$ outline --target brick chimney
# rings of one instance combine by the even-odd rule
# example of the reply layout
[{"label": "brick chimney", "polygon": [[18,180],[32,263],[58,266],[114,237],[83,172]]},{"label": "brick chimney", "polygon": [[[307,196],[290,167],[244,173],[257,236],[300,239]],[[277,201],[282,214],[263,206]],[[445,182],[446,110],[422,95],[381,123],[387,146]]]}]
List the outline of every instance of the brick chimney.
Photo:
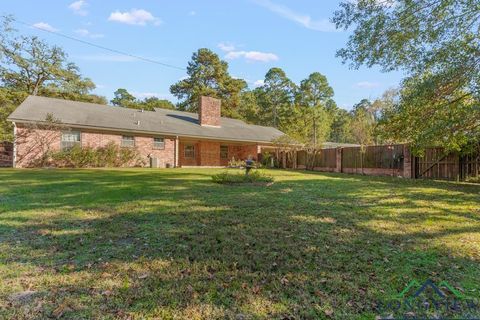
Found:
[{"label": "brick chimney", "polygon": [[221,100],[211,97],[201,96],[199,106],[199,124],[203,126],[213,126],[220,127],[221,107]]}]

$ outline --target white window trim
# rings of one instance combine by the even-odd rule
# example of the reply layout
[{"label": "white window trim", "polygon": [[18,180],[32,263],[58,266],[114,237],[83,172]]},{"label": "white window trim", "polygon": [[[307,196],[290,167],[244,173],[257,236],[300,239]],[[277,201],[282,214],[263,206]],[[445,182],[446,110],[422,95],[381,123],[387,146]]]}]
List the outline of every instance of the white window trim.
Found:
[{"label": "white window trim", "polygon": [[[135,136],[127,135],[122,135],[121,138],[121,142],[120,146],[124,148],[134,148],[136,145],[136,141]],[[124,137],[130,137],[134,139],[130,140],[125,140],[126,141],[130,141],[128,142],[132,141],[133,143],[133,145],[124,145],[124,141]]]},{"label": "white window trim", "polygon": [[[153,140],[153,149],[156,150],[164,150],[165,148],[165,138],[163,137],[155,137],[151,140]],[[162,139],[162,147],[158,147],[156,144],[160,142],[156,142],[155,139]]]},{"label": "white window trim", "polygon": [[[184,148],[184,158],[189,159],[195,159],[196,154],[195,145],[185,145]],[[191,156],[187,156],[187,147],[192,147],[193,149],[193,155]]]},{"label": "white window trim", "polygon": [[[228,159],[229,152],[229,148],[228,145],[221,145],[220,148],[220,159],[224,160],[227,159]],[[222,147],[225,148],[226,148],[226,157],[222,157]]]},{"label": "white window trim", "polygon": [[[78,130],[67,130],[61,132],[60,142],[60,146],[61,150],[65,150],[69,148],[64,147],[64,142],[72,142],[72,146],[68,147],[70,148],[77,144],[81,146],[82,146],[82,132]],[[63,136],[64,134],[68,134],[77,133],[78,131],[79,141],[65,141],[63,140]]]}]

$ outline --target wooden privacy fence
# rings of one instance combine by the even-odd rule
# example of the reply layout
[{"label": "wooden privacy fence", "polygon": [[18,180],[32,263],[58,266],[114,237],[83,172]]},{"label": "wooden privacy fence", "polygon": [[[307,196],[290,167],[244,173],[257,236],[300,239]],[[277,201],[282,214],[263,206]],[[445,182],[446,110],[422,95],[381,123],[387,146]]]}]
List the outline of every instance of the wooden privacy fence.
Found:
[{"label": "wooden privacy fence", "polygon": [[455,153],[446,154],[442,148],[427,148],[423,157],[412,157],[408,145],[398,144],[394,145],[366,146],[363,150],[359,147],[349,147],[324,149],[313,155],[304,150],[279,154],[280,159],[285,156],[285,161],[276,161],[283,167],[297,169],[305,169],[329,172],[336,172],[356,174],[375,175],[398,176],[408,178],[442,179],[459,181],[480,179],[480,152],[465,156],[461,156]]},{"label": "wooden privacy fence", "polygon": [[337,155],[336,156],[337,148],[331,148],[329,149],[323,149],[319,152],[315,154],[308,154],[306,150],[297,151],[297,168],[302,169],[307,169],[305,168],[321,171],[334,171],[336,167],[336,163]]},{"label": "wooden privacy fence", "polygon": [[459,163],[460,161],[460,179],[463,180],[474,179],[478,179],[480,176],[480,152],[477,152],[477,153],[461,157]]},{"label": "wooden privacy fence", "polygon": [[12,167],[13,165],[13,143],[6,141],[2,141],[4,142],[0,142],[0,167]]},{"label": "wooden privacy fence", "polygon": [[351,173],[357,173],[377,175],[383,175],[404,176],[404,153],[405,145],[381,145],[379,146],[368,146],[363,148],[359,147],[348,147],[342,149],[342,172]]},{"label": "wooden privacy fence", "polygon": [[456,153],[445,153],[444,148],[429,148],[425,150],[423,157],[416,157],[414,160],[414,164],[415,178],[434,179],[455,180],[462,181],[472,179],[478,179],[480,176],[480,152],[473,153],[468,155],[460,155]]},{"label": "wooden privacy fence", "polygon": [[[285,157],[285,161],[280,161],[277,163],[284,163],[286,168],[301,169],[307,169],[319,171],[333,172],[354,173],[373,175],[386,175],[411,177],[411,168],[409,167],[405,170],[404,155],[407,149],[405,145],[383,145],[381,146],[368,146],[364,148],[356,147],[330,148],[318,151],[314,154],[310,154],[304,150],[297,151],[292,156],[292,153],[280,153],[280,157]],[[408,160],[405,164],[410,165],[410,153],[407,151]]]}]

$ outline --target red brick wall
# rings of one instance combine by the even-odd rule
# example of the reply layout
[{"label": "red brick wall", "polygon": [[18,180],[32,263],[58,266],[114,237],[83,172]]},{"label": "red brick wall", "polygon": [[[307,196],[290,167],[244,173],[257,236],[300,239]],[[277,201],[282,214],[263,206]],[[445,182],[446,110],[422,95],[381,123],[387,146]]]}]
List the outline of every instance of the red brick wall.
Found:
[{"label": "red brick wall", "polygon": [[0,142],[0,167],[12,167],[13,163],[13,144],[10,142],[4,141],[6,142]]},{"label": "red brick wall", "polygon": [[258,149],[257,145],[246,145],[242,146],[234,146],[234,153],[235,159],[245,160],[250,156],[256,161],[258,157]]},{"label": "red brick wall", "polygon": [[135,144],[137,149],[142,156],[147,162],[147,166],[149,166],[149,155],[154,158],[158,158],[160,163],[160,167],[174,167],[175,149],[175,140],[168,138],[164,138],[164,149],[153,149],[153,137],[139,136],[135,136]]},{"label": "red brick wall", "polygon": [[[61,132],[57,131],[37,129],[30,129],[21,127],[17,127],[17,158],[16,167],[30,167],[36,165],[36,161],[44,154],[49,151],[56,151],[60,150],[61,144]],[[153,136],[137,136],[135,138],[135,146],[146,166],[150,164],[149,156],[160,159],[160,166],[164,168],[167,164],[174,166],[174,156],[175,140],[164,137],[165,148],[160,150],[153,148]],[[94,148],[103,147],[112,142],[120,146],[122,134],[118,134],[88,131],[81,131],[81,142],[82,146],[89,146]]]},{"label": "red brick wall", "polygon": [[220,159],[221,166],[228,166],[228,164],[232,159],[233,158],[237,159],[236,154],[235,147],[231,145],[223,144],[220,145],[227,145],[228,147],[228,155],[226,159]]},{"label": "red brick wall", "polygon": [[199,110],[199,121],[200,125],[220,126],[221,108],[221,101],[218,99],[203,96],[200,97]]},{"label": "red brick wall", "polygon": [[83,132],[82,130],[81,134],[81,138],[82,146],[88,146],[94,148],[104,147],[111,142],[113,142],[117,145],[120,145],[122,136],[117,134],[100,133],[92,132]]},{"label": "red brick wall", "polygon": [[16,147],[16,161],[15,166],[20,168],[25,167],[30,167],[38,165],[38,161],[42,156],[50,151],[56,151],[60,150],[61,135],[60,131],[27,128],[17,125],[15,141]]},{"label": "red brick wall", "polygon": [[[189,143],[179,142],[179,166],[198,166],[200,162],[199,153],[199,144],[197,143]],[[185,145],[193,145],[195,148],[195,158],[185,158],[185,152],[184,154],[185,149]]]},{"label": "red brick wall", "polygon": [[199,144],[200,161],[199,164],[201,166],[221,166],[220,159],[220,142],[202,141]]},{"label": "red brick wall", "polygon": [[[231,159],[246,160],[250,154],[256,161],[259,148],[255,145],[230,145],[226,143],[210,141],[200,141],[189,143],[180,141],[179,146],[179,160],[178,162],[180,166],[226,166]],[[31,167],[39,164],[37,160],[49,151],[58,151],[61,147],[61,131],[46,130],[40,129],[30,129],[19,127],[17,129],[17,167]],[[159,158],[160,167],[164,167],[168,165],[174,167],[175,149],[175,143],[174,139],[164,138],[165,148],[161,150],[153,149],[153,136],[141,136],[135,135],[135,146],[146,166],[149,166],[150,161],[149,157]],[[106,146],[110,141],[120,146],[122,134],[118,133],[99,132],[81,130],[81,145],[96,148]],[[195,147],[195,158],[191,159],[184,156],[184,146],[192,143]],[[228,145],[228,159],[220,159],[220,146]]]},{"label": "red brick wall", "polygon": [[[246,160],[249,155],[252,155],[253,159],[257,160],[257,154],[258,150],[257,145],[229,145],[226,143],[210,141],[198,141],[193,143],[181,142],[179,144],[179,162],[180,166],[227,166],[229,161],[233,158],[237,160]],[[184,157],[185,145],[195,145],[195,158],[193,159]],[[227,159],[220,159],[220,147],[225,145],[228,145],[228,155]]]}]

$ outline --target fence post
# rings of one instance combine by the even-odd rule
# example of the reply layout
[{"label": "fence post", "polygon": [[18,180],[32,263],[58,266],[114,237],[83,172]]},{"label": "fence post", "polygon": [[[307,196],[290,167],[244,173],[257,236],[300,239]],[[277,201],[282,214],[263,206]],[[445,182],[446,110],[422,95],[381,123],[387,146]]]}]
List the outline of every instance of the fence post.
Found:
[{"label": "fence post", "polygon": [[403,177],[406,178],[411,179],[412,177],[412,170],[413,172],[412,164],[413,164],[409,146],[405,144],[403,147]]},{"label": "fence post", "polygon": [[334,171],[339,173],[342,172],[342,149],[341,147],[337,147],[336,150],[336,167]]},{"label": "fence post", "polygon": [[462,155],[458,155],[457,162],[458,160],[457,172],[456,181],[459,182],[464,180],[468,177],[465,176],[464,164]]}]

